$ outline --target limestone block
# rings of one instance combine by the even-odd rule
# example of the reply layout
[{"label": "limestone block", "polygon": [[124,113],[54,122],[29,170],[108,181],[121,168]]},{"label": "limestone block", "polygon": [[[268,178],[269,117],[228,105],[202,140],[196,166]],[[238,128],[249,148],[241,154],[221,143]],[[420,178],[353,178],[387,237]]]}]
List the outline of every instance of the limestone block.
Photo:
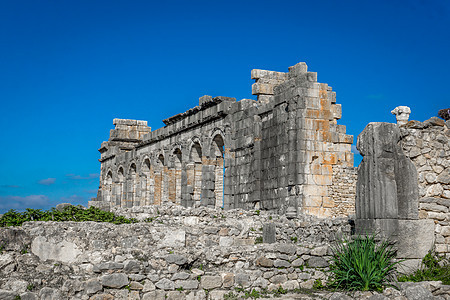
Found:
[{"label": "limestone block", "polygon": [[234,242],[234,238],[232,237],[227,237],[221,236],[219,239],[219,245],[222,247],[230,247],[232,246]]},{"label": "limestone block", "polygon": [[121,288],[129,284],[128,276],[126,274],[122,273],[113,273],[115,274],[104,275],[99,278],[100,282],[103,286],[113,288]]},{"label": "limestone block", "polygon": [[228,288],[233,286],[235,281],[235,275],[232,273],[223,273],[221,274],[222,278],[223,286],[224,288]]},{"label": "limestone block", "polygon": [[289,268],[291,265],[288,261],[280,259],[276,259],[273,266],[277,268],[281,268],[279,267],[285,268]]},{"label": "limestone block", "polygon": [[200,282],[200,284],[201,288],[206,289],[211,289],[218,288],[222,286],[222,280],[221,276],[202,276]]},{"label": "limestone block", "polygon": [[269,279],[270,282],[276,284],[280,284],[286,282],[288,278],[287,279],[287,275],[283,274],[279,274],[274,276]]},{"label": "limestone block", "polygon": [[177,289],[181,288],[184,290],[190,290],[197,289],[199,284],[198,280],[177,280],[175,283],[175,288]]},{"label": "limestone block", "polygon": [[289,67],[289,71],[288,75],[290,79],[291,78],[297,77],[303,75],[307,73],[307,67],[306,63],[302,62],[299,63],[293,66]]},{"label": "limestone block", "polygon": [[172,230],[168,229],[164,237],[160,242],[161,246],[164,247],[183,247],[185,246],[186,234],[185,230]]},{"label": "limestone block", "polygon": [[167,263],[172,264],[180,265],[184,265],[187,261],[187,259],[185,256],[181,255],[173,254],[169,254],[165,259]]},{"label": "limestone block", "polygon": [[276,227],[274,223],[267,223],[263,225],[263,242],[266,243],[275,243],[276,241]]},{"label": "limestone block", "polygon": [[319,268],[328,267],[329,265],[327,261],[324,258],[316,256],[313,256],[309,258],[307,262],[308,262],[308,266],[314,268]]},{"label": "limestone block", "polygon": [[268,258],[264,256],[261,256],[255,260],[255,265],[269,268],[274,266],[274,262],[273,260]]},{"label": "limestone block", "polygon": [[[24,292],[26,293],[21,293],[20,295],[20,299],[23,300],[37,300],[38,298],[35,293],[31,292]],[[1,298],[1,297],[0,295],[0,299],[3,299],[5,298]]]},{"label": "limestone block", "polygon": [[87,294],[94,294],[102,290],[102,284],[95,278],[87,281],[85,285],[85,290]]},{"label": "limestone block", "polygon": [[60,242],[57,242],[50,238],[47,241],[47,238],[42,236],[37,236],[33,241],[31,245],[31,250],[33,254],[37,255],[40,259],[44,261],[48,260],[52,260],[70,263],[75,261],[76,259],[82,252],[77,245],[71,242],[64,240]]},{"label": "limestone block", "polygon": [[442,227],[440,232],[442,236],[446,237],[450,236],[450,226],[444,226]]},{"label": "limestone block", "polygon": [[156,287],[163,290],[174,290],[175,286],[174,282],[166,278],[164,278],[155,283],[155,285]]},{"label": "limestone block", "polygon": [[398,220],[397,244],[398,254],[398,258],[411,258],[422,259],[434,245],[434,221],[425,219],[426,220]]},{"label": "limestone block", "polygon": [[409,300],[432,300],[436,298],[433,295],[429,290],[424,287],[420,285],[411,285],[404,290],[405,297]]}]

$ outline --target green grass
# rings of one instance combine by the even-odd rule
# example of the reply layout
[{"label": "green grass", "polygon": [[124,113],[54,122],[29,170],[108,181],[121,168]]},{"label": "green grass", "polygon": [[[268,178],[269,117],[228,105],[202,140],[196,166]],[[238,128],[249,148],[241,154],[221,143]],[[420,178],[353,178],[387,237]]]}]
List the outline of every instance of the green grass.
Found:
[{"label": "green grass", "polygon": [[18,212],[14,210],[11,210],[5,213],[0,219],[0,227],[17,226],[21,226],[24,222],[31,221],[71,221],[82,222],[86,221],[105,222],[116,224],[134,223],[139,222],[133,218],[128,219],[122,216],[117,216],[113,213],[100,210],[99,208],[93,207],[86,209],[81,206],[69,206],[60,211],[56,210],[55,208],[45,211],[38,209],[32,209],[28,208],[23,212]]},{"label": "green grass", "polygon": [[380,291],[386,286],[391,286],[396,271],[395,267],[398,262],[393,262],[396,254],[392,244],[388,241],[377,241],[374,235],[369,236],[359,236],[351,240],[342,240],[334,247],[332,247],[333,255],[330,266],[330,273],[329,286],[347,290],[359,290],[364,291],[373,290]]},{"label": "green grass", "polygon": [[446,285],[450,285],[450,264],[448,260],[444,256],[440,256],[431,249],[427,254],[422,260],[421,267],[413,273],[400,276],[398,280],[402,282],[409,281],[417,282],[424,281],[442,281],[442,283]]}]

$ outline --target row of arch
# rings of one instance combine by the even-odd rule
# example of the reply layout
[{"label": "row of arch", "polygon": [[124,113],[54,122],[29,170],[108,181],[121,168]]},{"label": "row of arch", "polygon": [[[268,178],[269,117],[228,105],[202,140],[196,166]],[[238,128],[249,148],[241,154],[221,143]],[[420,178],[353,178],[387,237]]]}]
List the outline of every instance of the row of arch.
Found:
[{"label": "row of arch", "polygon": [[[107,201],[113,206],[129,207],[145,205],[160,204],[164,202],[171,202],[188,206],[197,206],[201,205],[223,207],[224,149],[224,139],[221,134],[217,134],[212,138],[209,149],[204,149],[198,139],[192,139],[189,154],[184,156],[181,145],[177,145],[169,152],[160,151],[150,155],[146,154],[139,158],[131,160],[127,165],[109,166],[103,175],[101,188],[103,201]],[[204,152],[209,152],[207,156]]]}]

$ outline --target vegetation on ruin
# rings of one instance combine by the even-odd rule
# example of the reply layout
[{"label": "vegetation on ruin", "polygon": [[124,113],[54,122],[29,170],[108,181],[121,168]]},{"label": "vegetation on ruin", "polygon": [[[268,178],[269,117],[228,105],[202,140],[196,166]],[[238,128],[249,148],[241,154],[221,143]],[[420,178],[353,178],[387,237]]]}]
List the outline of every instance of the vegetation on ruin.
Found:
[{"label": "vegetation on ruin", "polygon": [[438,116],[443,119],[446,120],[450,120],[450,108],[446,108],[448,109],[442,109],[438,111]]},{"label": "vegetation on ruin", "polygon": [[393,281],[396,270],[396,266],[400,261],[395,262],[396,251],[393,248],[393,244],[385,240],[381,241],[377,241],[375,235],[369,235],[365,236],[358,236],[352,240],[340,240],[335,247],[332,247],[333,253],[330,266],[330,270],[329,287],[347,290],[351,290],[370,291],[368,290],[382,291],[384,287],[390,286]]},{"label": "vegetation on ruin", "polygon": [[21,226],[24,222],[31,221],[57,221],[61,222],[66,221],[85,222],[83,221],[106,222],[117,224],[126,224],[139,222],[133,218],[127,218],[122,216],[118,216],[111,212],[103,211],[95,207],[91,207],[87,209],[81,206],[68,206],[60,211],[54,208],[46,211],[38,209],[27,209],[23,212],[18,212],[14,210],[10,210],[0,217],[0,227],[15,226]]},{"label": "vegetation on ruin", "polygon": [[434,250],[430,250],[426,256],[422,260],[420,268],[411,274],[403,275],[397,278],[401,282],[411,281],[415,282],[426,281],[442,281],[443,284],[450,285],[450,264],[449,260],[444,257],[446,256],[439,256]]}]

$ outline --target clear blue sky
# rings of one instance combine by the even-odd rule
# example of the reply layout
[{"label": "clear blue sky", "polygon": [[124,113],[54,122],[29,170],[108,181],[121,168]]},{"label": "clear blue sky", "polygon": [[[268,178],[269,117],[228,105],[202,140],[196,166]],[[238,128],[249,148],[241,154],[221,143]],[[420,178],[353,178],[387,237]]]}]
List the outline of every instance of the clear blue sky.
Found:
[{"label": "clear blue sky", "polygon": [[399,105],[411,106],[411,119],[422,121],[436,115],[439,109],[449,107],[450,53],[450,2],[446,0],[426,1],[210,1],[34,1],[0,1],[0,114],[0,213],[9,209],[48,208],[62,201],[83,204],[96,195],[100,166],[98,149],[102,141],[107,141],[113,118],[147,119],[152,129],[163,127],[162,120],[196,105],[200,96],[204,95],[252,98],[250,72],[254,68],[283,71],[300,61],[307,62],[309,70],[317,72],[319,81],[330,84],[337,93],[337,100],[343,107],[343,117],[340,121],[355,138],[370,121],[396,121],[389,111]]}]

